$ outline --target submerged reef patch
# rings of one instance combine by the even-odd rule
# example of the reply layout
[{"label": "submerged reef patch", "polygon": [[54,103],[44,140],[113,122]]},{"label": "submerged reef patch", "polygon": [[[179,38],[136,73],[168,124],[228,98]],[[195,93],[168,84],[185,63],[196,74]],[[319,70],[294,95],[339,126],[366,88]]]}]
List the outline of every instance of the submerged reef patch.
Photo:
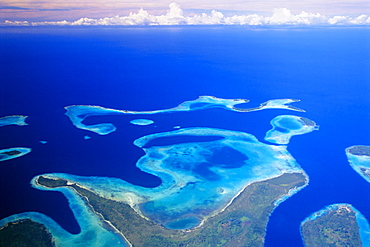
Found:
[{"label": "submerged reef patch", "polygon": [[220,108],[232,111],[241,112],[249,112],[267,109],[286,109],[296,111],[304,112],[304,110],[289,105],[292,103],[297,102],[300,100],[290,99],[280,99],[270,100],[262,104],[258,107],[252,108],[237,108],[235,105],[247,103],[250,100],[242,99],[223,99],[212,96],[200,96],[198,99],[190,101],[186,101],[173,108],[149,111],[138,111],[120,110],[90,105],[74,105],[65,107],[66,111],[66,115],[70,118],[71,122],[78,128],[94,132],[100,135],[106,135],[115,131],[116,127],[110,123],[104,123],[92,125],[86,125],[82,123],[84,119],[90,116],[115,115],[140,114],[148,114],[169,113],[183,111],[188,111],[203,110],[213,108]]},{"label": "submerged reef patch", "polygon": [[12,115],[10,116],[1,117],[0,120],[0,127],[8,125],[14,125],[23,126],[28,125],[25,121],[28,116],[18,115]]},{"label": "submerged reef patch", "polygon": [[135,119],[129,122],[131,123],[131,124],[143,126],[150,125],[154,123],[154,121],[149,119]]}]

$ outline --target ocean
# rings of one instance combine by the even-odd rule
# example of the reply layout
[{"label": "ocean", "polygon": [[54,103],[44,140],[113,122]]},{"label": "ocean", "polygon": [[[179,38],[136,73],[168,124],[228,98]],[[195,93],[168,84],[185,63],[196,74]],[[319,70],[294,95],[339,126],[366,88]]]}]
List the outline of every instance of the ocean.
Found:
[{"label": "ocean", "polygon": [[[369,28],[251,28],[243,27],[149,27],[121,28],[99,27],[5,27],[0,29],[0,117],[11,115],[26,115],[28,126],[5,126],[0,128],[0,148],[30,147],[33,151],[21,158],[0,162],[0,219],[13,214],[32,211],[43,213],[49,216],[70,232],[76,233],[80,230],[62,193],[41,191],[31,187],[30,182],[35,175],[59,172],[85,176],[117,177],[139,186],[156,187],[162,182],[156,177],[141,171],[134,164],[145,152],[132,144],[135,139],[145,135],[172,130],[174,126],[189,127],[210,127],[247,132],[255,135],[262,143],[266,132],[271,129],[270,120],[279,115],[296,115],[311,119],[321,126],[319,130],[305,135],[293,137],[287,148],[310,178],[309,185],[277,207],[271,216],[267,228],[265,246],[303,246],[299,230],[300,222],[314,212],[334,203],[350,203],[370,220],[370,185],[349,166],[344,149],[354,145],[370,145],[370,41]],[[220,109],[166,114],[127,116],[100,116],[87,118],[85,123],[113,123],[118,130],[105,136],[75,128],[65,114],[64,106],[72,105],[96,105],[117,109],[141,111],[173,108],[186,100],[193,100],[203,95],[229,99],[250,99],[245,107],[256,107],[270,99],[292,98],[302,100],[291,105],[307,110],[303,112],[273,109],[247,113],[233,112]],[[148,118],[154,121],[153,125],[141,126],[129,124],[134,118]]]}]

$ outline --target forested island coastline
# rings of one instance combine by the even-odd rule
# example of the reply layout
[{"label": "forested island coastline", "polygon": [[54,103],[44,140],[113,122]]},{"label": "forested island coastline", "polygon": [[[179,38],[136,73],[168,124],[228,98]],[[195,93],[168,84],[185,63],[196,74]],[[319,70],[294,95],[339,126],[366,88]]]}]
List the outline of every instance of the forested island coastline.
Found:
[{"label": "forested island coastline", "polygon": [[219,246],[263,246],[265,231],[269,216],[275,207],[274,202],[285,195],[289,194],[289,191],[307,185],[308,179],[306,175],[302,173],[286,173],[281,176],[263,181],[253,183],[245,188],[224,211],[206,220],[203,225],[197,228],[188,230],[171,230],[147,220],[139,215],[129,206],[123,203],[101,197],[76,183],[72,183],[64,179],[51,179],[40,175],[37,180],[38,184],[47,188],[53,188],[66,187],[71,189],[84,198],[93,211],[99,215],[125,236],[126,240],[134,246],[207,246],[210,244],[216,244]]}]

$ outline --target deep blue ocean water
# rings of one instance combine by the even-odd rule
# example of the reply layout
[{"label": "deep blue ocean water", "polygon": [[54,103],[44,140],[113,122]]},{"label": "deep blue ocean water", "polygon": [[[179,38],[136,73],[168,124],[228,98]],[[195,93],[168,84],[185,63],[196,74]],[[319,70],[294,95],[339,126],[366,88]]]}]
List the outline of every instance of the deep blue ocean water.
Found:
[{"label": "deep blue ocean water", "polygon": [[[242,131],[253,134],[261,141],[271,127],[269,121],[278,115],[289,114],[307,117],[320,125],[320,130],[305,135],[293,137],[287,148],[310,177],[310,185],[281,204],[273,213],[268,224],[265,246],[302,246],[299,225],[301,221],[312,213],[332,203],[350,203],[370,220],[370,185],[351,169],[347,161],[344,150],[351,145],[370,145],[370,28],[274,29],[250,29],[242,27],[93,28],[28,28],[0,28],[0,117],[15,114],[27,115],[28,126],[6,126],[0,128],[0,148],[21,147],[31,147],[33,152],[23,157],[2,162],[0,166],[0,218],[27,211],[41,212],[53,218],[67,230],[78,233],[79,229],[65,198],[61,193],[40,191],[31,187],[29,183],[34,176],[45,173],[60,172],[86,176],[109,176],[118,177],[135,184],[150,187],[160,185],[160,179],[136,169],[135,163],[145,152],[131,144],[135,139],[147,134],[173,130],[173,126],[190,127],[211,127]],[[305,109],[306,113],[283,110],[266,110],[248,113],[231,112],[220,109],[152,115],[90,117],[85,123],[112,122],[118,130],[106,136],[102,136],[75,128],[65,114],[63,107],[76,104],[88,104],[127,110],[150,110],[171,108],[187,100],[193,100],[201,95],[210,95],[222,98],[245,98],[251,100],[245,107],[254,107],[269,99],[292,98],[302,100],[292,105]],[[135,118],[148,118],[154,120],[155,124],[147,126],[136,126],[128,123]],[[89,140],[84,139],[85,135],[91,136]]]}]

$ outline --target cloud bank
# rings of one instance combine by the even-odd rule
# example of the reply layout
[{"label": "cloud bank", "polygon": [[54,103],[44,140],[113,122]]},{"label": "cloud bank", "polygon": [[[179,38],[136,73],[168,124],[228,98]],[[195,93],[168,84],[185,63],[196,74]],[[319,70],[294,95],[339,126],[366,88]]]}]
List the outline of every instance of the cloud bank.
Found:
[{"label": "cloud bank", "polygon": [[199,15],[185,16],[179,4],[175,3],[171,3],[165,15],[152,15],[141,8],[137,13],[131,13],[127,16],[118,16],[95,19],[89,18],[81,18],[75,21],[49,21],[39,22],[17,21],[5,21],[3,25],[12,26],[41,26],[46,25],[69,26],[159,26],[182,25],[237,25],[260,26],[281,26],[285,25],[298,26],[318,25],[343,26],[366,25],[370,25],[370,16],[366,15],[361,15],[356,17],[346,16],[328,16],[317,13],[316,14],[305,12],[295,15],[285,8],[279,8],[275,9],[272,15],[268,17],[256,14],[242,15],[235,15],[227,18],[223,13],[214,10],[209,14],[203,13]]}]

